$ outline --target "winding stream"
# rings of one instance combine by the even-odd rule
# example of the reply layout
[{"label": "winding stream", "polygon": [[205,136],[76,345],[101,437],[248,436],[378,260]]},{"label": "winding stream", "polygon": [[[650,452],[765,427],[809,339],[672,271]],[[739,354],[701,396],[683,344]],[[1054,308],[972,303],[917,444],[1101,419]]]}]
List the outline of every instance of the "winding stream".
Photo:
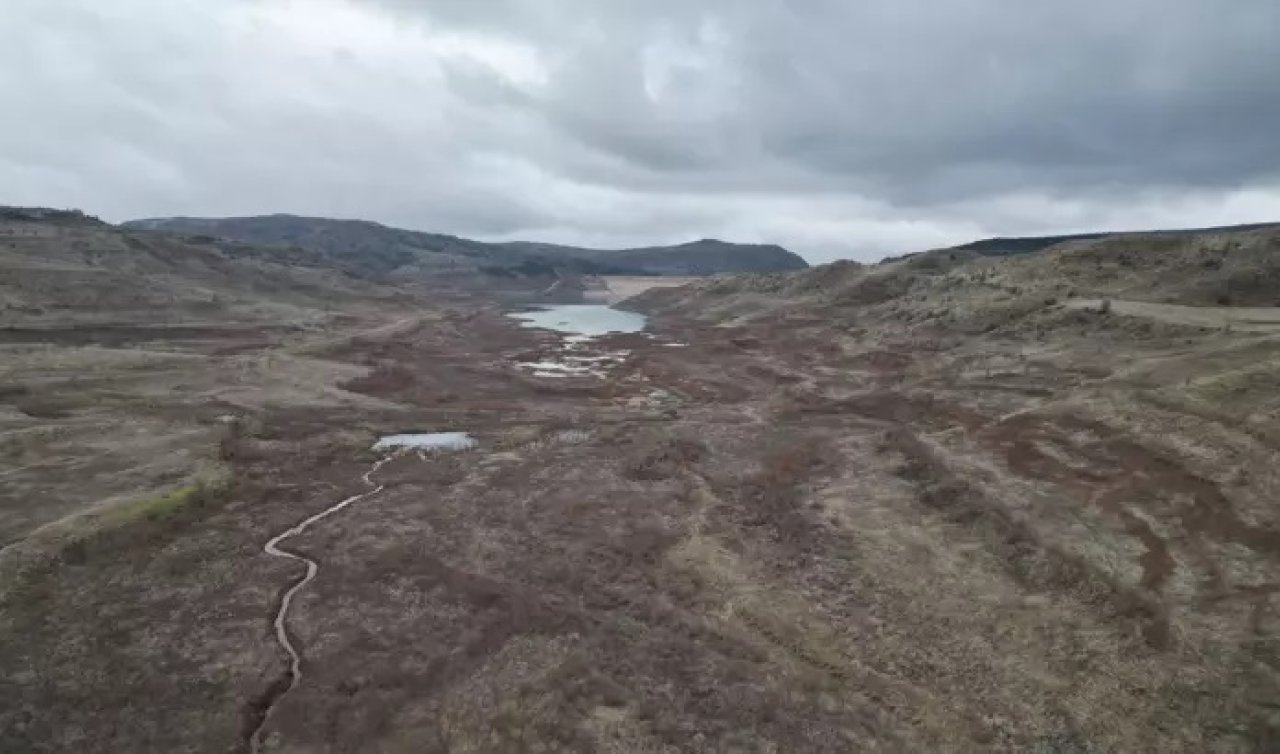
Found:
[{"label": "winding stream", "polygon": [[295,689],[301,679],[301,655],[290,639],[287,629],[288,612],[294,596],[318,575],[319,565],[307,557],[279,548],[281,542],[303,533],[312,525],[358,502],[383,490],[385,485],[376,484],[372,477],[381,467],[395,458],[399,453],[392,453],[379,460],[361,477],[368,490],[347,498],[324,510],[306,519],[269,540],[262,549],[268,554],[301,562],[306,565],[306,573],[284,594],[274,621],[274,626],[277,640],[291,658],[287,686],[269,697],[262,718],[250,739],[250,750],[256,754],[261,750],[262,738],[273,711],[288,694]]}]

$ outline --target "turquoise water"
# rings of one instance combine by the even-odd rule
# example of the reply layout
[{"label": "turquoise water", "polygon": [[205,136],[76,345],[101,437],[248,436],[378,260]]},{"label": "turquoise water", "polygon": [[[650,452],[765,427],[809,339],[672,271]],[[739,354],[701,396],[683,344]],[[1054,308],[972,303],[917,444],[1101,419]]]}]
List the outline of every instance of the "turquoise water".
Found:
[{"label": "turquoise water", "polygon": [[642,332],[648,319],[642,314],[615,309],[602,305],[578,304],[544,306],[537,310],[511,313],[507,315],[522,322],[524,327],[548,329],[574,336],[592,337],[613,333],[629,333]]}]

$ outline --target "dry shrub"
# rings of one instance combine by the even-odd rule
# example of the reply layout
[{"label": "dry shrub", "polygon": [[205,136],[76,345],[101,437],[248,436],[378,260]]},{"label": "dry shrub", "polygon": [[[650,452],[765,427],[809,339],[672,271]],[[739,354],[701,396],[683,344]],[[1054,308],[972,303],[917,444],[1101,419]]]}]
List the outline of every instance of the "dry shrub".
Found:
[{"label": "dry shrub", "polygon": [[30,395],[31,391],[26,385],[18,384],[0,384],[0,401],[6,401],[21,398]]},{"label": "dry shrub", "polygon": [[236,416],[230,419],[224,426],[223,436],[219,439],[219,457],[221,461],[231,462],[242,456],[245,448],[245,439],[248,434],[246,423],[243,417]]},{"label": "dry shrub", "polygon": [[615,546],[626,555],[629,561],[650,564],[659,562],[663,554],[681,540],[681,532],[668,527],[660,520],[656,519],[640,523],[620,536]]},{"label": "dry shrub", "polygon": [[816,475],[833,465],[833,452],[825,443],[811,439],[783,441],[773,446],[765,453],[756,472],[746,479],[740,487],[739,498],[747,515],[745,525],[766,527],[772,530],[781,541],[798,546],[813,540],[816,523],[803,508],[804,485]]},{"label": "dry shrub", "polygon": [[1168,649],[1172,642],[1170,619],[1167,608],[1154,599],[1090,563],[1084,557],[1045,540],[1030,522],[955,474],[932,447],[904,428],[898,428],[886,434],[886,445],[903,454],[904,460],[896,472],[899,477],[915,484],[922,503],[952,523],[979,533],[993,553],[1000,557],[1009,575],[1029,591],[1047,591],[1068,594],[1111,619],[1137,626],[1147,643],[1155,649]]},{"label": "dry shrub", "polygon": [[792,487],[815,471],[827,465],[828,459],[824,447],[813,441],[802,441],[780,445],[770,450],[763,459],[757,481],[765,486],[778,487]]},{"label": "dry shrub", "polygon": [[343,388],[355,392],[373,395],[393,394],[413,387],[416,382],[416,376],[413,370],[402,365],[391,362],[381,362],[374,366],[370,373],[362,377],[350,381],[342,385]]},{"label": "dry shrub", "polygon": [[264,441],[269,442],[271,435],[264,426],[260,417],[253,415],[227,415],[219,418],[222,428],[222,432],[218,442],[218,455],[220,460],[227,463],[242,462],[262,459]]},{"label": "dry shrub", "polygon": [[22,413],[32,418],[51,420],[67,418],[72,414],[73,405],[69,400],[52,397],[45,397],[28,396],[19,398],[14,402],[14,406]]},{"label": "dry shrub", "polygon": [[684,468],[699,461],[707,455],[708,449],[700,440],[680,436],[650,437],[638,439],[633,450],[623,459],[623,475],[630,479],[644,481],[655,481],[674,477]]}]

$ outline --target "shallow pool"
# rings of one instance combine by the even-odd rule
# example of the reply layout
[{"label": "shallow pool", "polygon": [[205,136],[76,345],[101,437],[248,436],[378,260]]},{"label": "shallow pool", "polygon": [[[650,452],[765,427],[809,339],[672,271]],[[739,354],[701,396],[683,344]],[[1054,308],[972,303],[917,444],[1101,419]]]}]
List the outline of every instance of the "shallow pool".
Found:
[{"label": "shallow pool", "polygon": [[524,327],[547,329],[573,336],[595,337],[611,333],[630,333],[641,332],[646,326],[647,318],[642,314],[615,309],[604,305],[578,304],[568,304],[542,307],[536,310],[510,313],[508,316],[521,321]]},{"label": "shallow pool", "polygon": [[458,451],[474,448],[477,444],[476,440],[467,432],[437,432],[436,433],[400,434],[385,436],[378,440],[373,447],[376,450],[407,449],[438,450]]}]

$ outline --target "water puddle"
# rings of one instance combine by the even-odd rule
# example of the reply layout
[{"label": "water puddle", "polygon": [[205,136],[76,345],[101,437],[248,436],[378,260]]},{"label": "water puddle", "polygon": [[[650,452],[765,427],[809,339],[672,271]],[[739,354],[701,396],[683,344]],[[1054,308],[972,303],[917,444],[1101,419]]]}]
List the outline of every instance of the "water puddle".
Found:
[{"label": "water puddle", "polygon": [[467,432],[437,432],[436,433],[400,434],[385,436],[378,440],[373,447],[374,450],[411,449],[418,450],[460,451],[471,449],[477,446],[477,441]]},{"label": "water puddle", "polygon": [[590,441],[592,437],[591,432],[584,430],[571,429],[569,430],[562,430],[556,433],[555,441],[566,444],[584,444]]},{"label": "water puddle", "polygon": [[604,371],[588,367],[554,361],[541,361],[539,362],[517,362],[517,367],[531,371],[533,376],[547,378],[570,377],[595,377],[602,378],[607,375]]},{"label": "water puddle", "polygon": [[615,309],[605,305],[577,304],[543,306],[536,310],[511,313],[507,315],[520,321],[524,327],[552,330],[570,336],[569,341],[574,342],[614,333],[637,333],[643,331],[647,323],[647,317],[642,314]]},{"label": "water puddle", "polygon": [[540,361],[516,362],[517,368],[531,371],[535,377],[590,377],[603,378],[607,376],[610,370],[624,362],[631,352],[626,350],[610,352],[597,355],[583,355],[576,350],[579,346],[570,344],[560,352]]}]

